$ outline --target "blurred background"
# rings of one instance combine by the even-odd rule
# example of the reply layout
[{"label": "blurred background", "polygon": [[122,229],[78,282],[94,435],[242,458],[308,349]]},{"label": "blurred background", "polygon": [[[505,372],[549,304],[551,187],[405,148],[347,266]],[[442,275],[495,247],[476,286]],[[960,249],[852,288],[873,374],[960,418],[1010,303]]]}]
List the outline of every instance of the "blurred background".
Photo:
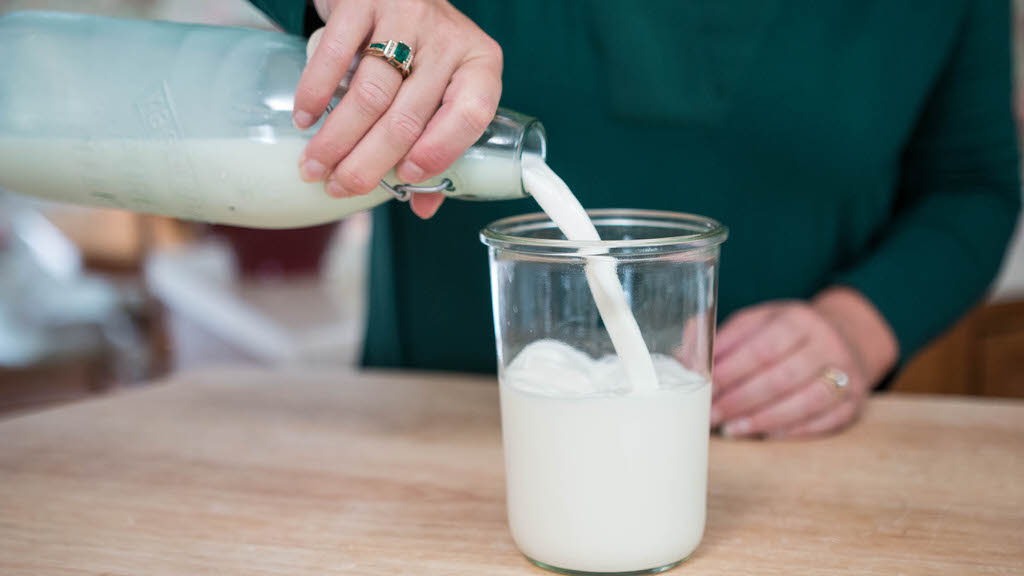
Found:
[{"label": "blurred background", "polygon": [[[45,204],[0,192],[0,417],[40,406],[69,401],[159,379],[171,372],[215,365],[244,363],[273,368],[294,366],[355,367],[361,354],[369,225],[368,215],[354,216],[341,223],[293,231],[256,231],[181,222],[159,217]],[[1019,230],[989,299],[915,359],[894,385],[902,391],[1024,397],[1024,234]],[[269,28],[274,26],[244,0],[2,0],[0,13],[31,9],[91,12],[122,16]],[[1023,78],[1024,33],[1018,32],[1015,39],[1017,79]],[[1015,0],[1015,30],[1024,31],[1024,0]],[[1024,117],[1024,98],[1015,96],[1018,118]]]},{"label": "blurred background", "polygon": [[[160,378],[171,372],[213,365],[247,363],[271,367],[319,365],[333,368],[355,366],[360,353],[363,328],[365,261],[369,229],[368,215],[360,215],[339,223],[300,230],[260,231],[187,223],[159,217],[47,204],[0,192],[0,416],[43,405],[67,401]],[[90,12],[121,16],[268,28],[274,27],[261,13],[242,0],[2,0],[0,13],[33,9]]]}]

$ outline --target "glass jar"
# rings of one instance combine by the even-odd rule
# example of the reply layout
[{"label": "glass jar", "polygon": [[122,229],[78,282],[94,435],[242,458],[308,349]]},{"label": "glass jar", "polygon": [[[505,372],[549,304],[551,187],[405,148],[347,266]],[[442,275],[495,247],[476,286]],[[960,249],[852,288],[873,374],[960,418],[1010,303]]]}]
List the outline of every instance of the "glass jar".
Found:
[{"label": "glass jar", "polygon": [[[603,240],[599,242],[569,242],[543,213],[496,220],[481,232],[482,241],[489,246],[493,307],[497,345],[510,531],[520,550],[537,565],[563,573],[653,573],[668,569],[691,555],[703,535],[705,516],[712,352],[716,318],[716,287],[720,247],[728,230],[712,219],[687,214],[634,210],[597,210],[588,212]],[[587,283],[586,264],[611,259],[656,370],[658,383],[645,389],[627,381]]]}]

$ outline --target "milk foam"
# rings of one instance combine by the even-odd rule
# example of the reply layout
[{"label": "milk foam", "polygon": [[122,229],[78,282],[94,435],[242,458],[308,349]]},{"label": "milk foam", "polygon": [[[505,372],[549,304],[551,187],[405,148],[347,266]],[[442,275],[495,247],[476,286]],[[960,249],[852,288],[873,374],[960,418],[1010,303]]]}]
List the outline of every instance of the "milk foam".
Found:
[{"label": "milk foam", "polygon": [[641,391],[634,390],[630,384],[623,363],[618,356],[610,355],[596,359],[560,341],[547,339],[533,342],[524,348],[504,370],[502,380],[525,392],[547,396],[563,398],[652,393],[660,389],[672,389],[682,387],[700,387],[707,383],[702,376],[686,369],[673,358],[658,354],[651,355],[655,376],[653,381],[644,383]]}]

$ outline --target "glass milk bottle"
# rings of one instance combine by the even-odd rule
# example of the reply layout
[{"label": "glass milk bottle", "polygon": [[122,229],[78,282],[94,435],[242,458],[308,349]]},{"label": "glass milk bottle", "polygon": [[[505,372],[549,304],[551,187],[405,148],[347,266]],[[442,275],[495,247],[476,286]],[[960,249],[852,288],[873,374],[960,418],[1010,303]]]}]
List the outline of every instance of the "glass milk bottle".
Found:
[{"label": "glass milk bottle", "polygon": [[[588,212],[602,242],[568,241],[543,213],[494,221],[481,234],[489,250],[506,475],[508,521],[513,538],[524,555],[541,567],[568,574],[641,574],[665,571],[690,556],[701,541],[705,522],[712,360],[719,253],[728,231],[716,221],[695,215],[642,210],[597,210]],[[656,375],[653,382],[630,380],[593,296],[587,270],[611,264],[623,290],[628,314],[635,319]]]},{"label": "glass milk bottle", "polygon": [[305,39],[269,31],[26,11],[0,17],[0,189],[56,200],[256,228],[304,227],[336,220],[395,198],[407,200],[411,191],[436,191],[455,198],[484,200],[524,197],[520,163],[524,154],[545,156],[545,132],[537,120],[501,109],[481,139],[441,176],[412,186],[399,184],[392,173],[369,195],[344,199],[329,198],[320,183],[304,183],[299,177],[297,161],[307,142],[324,121],[306,132],[292,126],[293,96],[307,58]]}]

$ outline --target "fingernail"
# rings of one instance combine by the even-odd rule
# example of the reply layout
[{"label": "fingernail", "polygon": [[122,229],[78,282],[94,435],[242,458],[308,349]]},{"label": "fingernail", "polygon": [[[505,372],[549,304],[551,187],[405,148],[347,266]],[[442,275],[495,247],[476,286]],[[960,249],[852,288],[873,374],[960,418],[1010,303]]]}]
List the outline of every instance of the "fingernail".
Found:
[{"label": "fingernail", "polygon": [[301,130],[304,130],[310,127],[314,122],[314,117],[308,112],[301,110],[295,110],[293,113],[293,123],[295,127]]},{"label": "fingernail", "polygon": [[713,428],[717,426],[720,422],[722,418],[722,415],[720,410],[713,406],[710,411],[710,426]]},{"label": "fingernail", "polygon": [[723,426],[722,431],[723,436],[728,437],[737,437],[746,434],[750,431],[751,425],[750,420],[743,418],[728,423]]},{"label": "fingernail", "polygon": [[327,171],[325,166],[316,160],[310,159],[305,161],[301,164],[300,173],[302,179],[308,182],[319,181],[323,180]]},{"label": "fingernail", "polygon": [[326,189],[328,194],[333,197],[338,198],[344,197],[348,195],[347,191],[344,188],[337,180],[332,179],[328,181]]},{"label": "fingernail", "polygon": [[424,170],[411,161],[405,161],[399,168],[398,173],[400,179],[410,183],[418,183],[422,181],[424,176]]}]

